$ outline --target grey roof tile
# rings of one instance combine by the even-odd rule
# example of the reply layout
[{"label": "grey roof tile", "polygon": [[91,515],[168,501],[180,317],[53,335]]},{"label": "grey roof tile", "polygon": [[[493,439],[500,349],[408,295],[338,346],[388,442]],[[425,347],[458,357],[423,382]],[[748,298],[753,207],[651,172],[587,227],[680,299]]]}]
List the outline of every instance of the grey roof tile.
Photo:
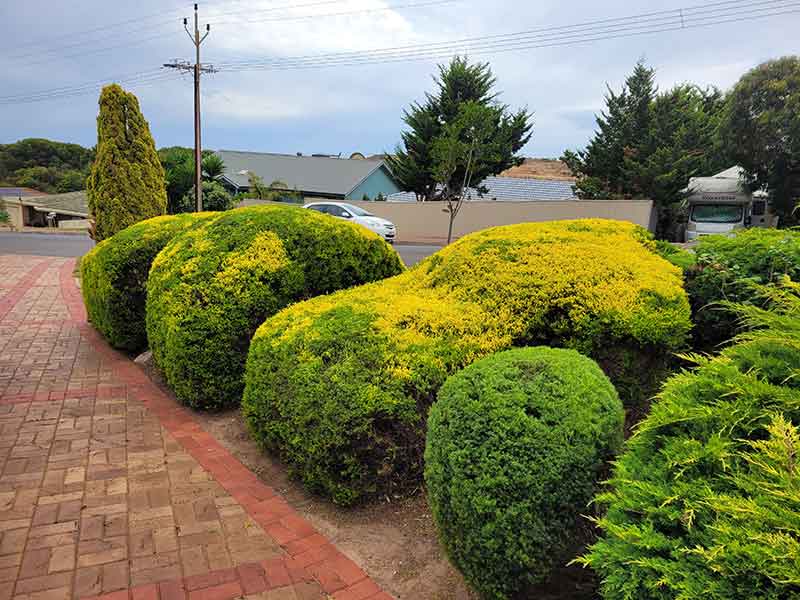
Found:
[{"label": "grey roof tile", "polygon": [[326,157],[221,150],[216,152],[225,162],[225,178],[238,187],[248,187],[248,170],[263,178],[264,183],[268,185],[277,180],[285,182],[290,190],[323,194],[332,194],[345,196],[374,171],[383,165],[383,160],[355,160]]},{"label": "grey roof tile", "polygon": [[[569,181],[490,176],[483,181],[481,186],[489,189],[481,198],[473,187],[469,189],[469,200],[523,201],[542,201],[574,199],[573,183]],[[390,195],[387,201],[402,202],[416,201],[415,194],[408,192]]]}]

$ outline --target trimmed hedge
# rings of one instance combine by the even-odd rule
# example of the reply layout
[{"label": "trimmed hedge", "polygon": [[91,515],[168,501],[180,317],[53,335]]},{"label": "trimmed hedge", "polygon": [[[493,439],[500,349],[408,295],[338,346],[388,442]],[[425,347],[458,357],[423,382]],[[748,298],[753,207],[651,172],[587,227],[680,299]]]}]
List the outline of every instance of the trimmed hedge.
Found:
[{"label": "trimmed hedge", "polygon": [[614,387],[595,362],[573,350],[538,347],[504,351],[483,359],[448,378],[429,414],[425,462],[425,480],[431,508],[447,555],[469,583],[486,598],[506,599],[531,585],[545,582],[554,566],[561,566],[573,559],[579,547],[581,515],[596,491],[596,484],[608,462],[622,446],[624,411]]},{"label": "trimmed hedge", "polygon": [[737,231],[733,236],[709,236],[701,238],[696,248],[697,264],[686,271],[686,288],[690,298],[695,326],[694,333],[695,345],[698,349],[709,350],[732,339],[739,330],[734,312],[721,306],[719,302],[751,303],[757,300],[756,285],[776,283],[784,274],[796,280],[800,278],[800,231],[756,228]]},{"label": "trimmed hedge", "polygon": [[795,598],[800,588],[800,493],[795,455],[800,444],[800,318],[800,288],[795,284],[788,290],[769,292],[777,306],[769,311],[752,306],[744,309],[748,325],[761,327],[714,359],[699,359],[700,367],[672,378],[618,460],[608,490],[597,499],[609,511],[599,522],[604,535],[582,560],[602,577],[602,594],[607,600],[652,599],[720,600],[734,598]]},{"label": "trimmed hedge", "polygon": [[266,321],[255,334],[248,359],[243,411],[254,438],[281,457],[307,486],[345,505],[373,495],[412,489],[421,481],[426,414],[445,378],[484,355],[516,345],[555,345],[573,348],[597,358],[615,383],[626,383],[625,398],[632,405],[650,393],[639,385],[644,373],[655,378],[673,350],[681,348],[690,326],[688,305],[679,270],[654,254],[641,229],[623,222],[584,220],[498,227],[466,236],[396,278],[294,305]]},{"label": "trimmed hedge", "polygon": [[130,352],[138,352],[148,347],[145,325],[145,304],[147,279],[153,260],[163,247],[177,235],[190,228],[213,217],[216,213],[202,213],[155,217],[132,225],[98,244],[83,257],[80,265],[83,296],[89,319],[112,346]]},{"label": "trimmed hedge", "polygon": [[195,408],[217,409],[239,403],[242,394],[244,365],[252,334],[263,320],[292,302],[400,273],[403,267],[398,254],[375,234],[362,227],[297,207],[260,206],[227,211],[216,219],[175,238],[155,259],[149,276],[146,318],[148,337],[155,361],[180,400]]}]

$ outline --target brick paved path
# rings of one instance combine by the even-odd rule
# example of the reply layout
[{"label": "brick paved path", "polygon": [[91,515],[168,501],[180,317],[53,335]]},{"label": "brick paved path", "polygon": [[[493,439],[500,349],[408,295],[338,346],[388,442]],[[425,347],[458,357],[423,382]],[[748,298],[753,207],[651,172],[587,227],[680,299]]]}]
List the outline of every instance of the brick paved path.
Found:
[{"label": "brick paved path", "polygon": [[161,392],[131,360],[113,351],[87,323],[80,294],[72,275],[74,260],[0,255],[0,583],[0,600],[69,600],[100,596],[104,600],[229,600],[242,597],[255,600],[346,599],[388,599],[357,565],[350,561],[202,429],[187,411]]}]

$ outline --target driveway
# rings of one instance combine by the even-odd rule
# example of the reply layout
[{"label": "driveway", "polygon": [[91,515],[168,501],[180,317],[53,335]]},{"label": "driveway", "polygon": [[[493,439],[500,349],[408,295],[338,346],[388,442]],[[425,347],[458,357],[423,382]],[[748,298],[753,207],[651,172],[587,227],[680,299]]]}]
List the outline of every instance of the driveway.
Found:
[{"label": "driveway", "polygon": [[259,479],[197,423],[192,413],[158,388],[131,359],[113,350],[88,323],[73,272],[75,259],[0,255],[0,459],[0,553],[2,598],[25,600],[226,600],[246,598],[321,600],[331,598],[391,600],[367,574],[306,520],[280,493]]},{"label": "driveway", "polygon": [[[76,234],[35,233],[31,232],[20,233],[0,232],[0,255],[12,255],[16,254],[72,258],[81,256],[94,246],[89,236]],[[438,250],[439,246],[429,245],[398,244],[394,246],[407,266],[411,266]]]}]

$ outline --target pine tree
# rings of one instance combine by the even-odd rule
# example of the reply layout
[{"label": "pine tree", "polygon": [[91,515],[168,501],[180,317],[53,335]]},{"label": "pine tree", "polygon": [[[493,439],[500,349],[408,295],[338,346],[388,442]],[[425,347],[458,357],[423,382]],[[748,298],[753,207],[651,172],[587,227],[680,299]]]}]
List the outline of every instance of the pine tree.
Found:
[{"label": "pine tree", "polygon": [[415,192],[419,200],[442,200],[442,188],[451,194],[458,194],[463,184],[465,172],[465,165],[459,165],[450,173],[449,182],[438,181],[441,169],[438,164],[435,150],[437,142],[448,135],[448,127],[464,117],[466,107],[481,108],[486,118],[485,123],[489,127],[485,137],[492,149],[479,153],[479,159],[471,164],[471,180],[476,182],[521,163],[523,159],[516,155],[530,138],[531,116],[525,108],[512,113],[507,106],[499,103],[494,89],[496,81],[487,62],[471,64],[465,57],[454,57],[448,65],[439,65],[439,74],[435,79],[436,89],[434,93],[427,93],[424,103],[414,103],[404,113],[403,119],[409,129],[401,134],[403,144],[385,160],[403,190]]},{"label": "pine tree", "polygon": [[87,182],[87,190],[90,214],[94,220],[94,238],[99,241],[111,236],[132,224],[165,213],[167,202],[164,170],[159,159],[147,122],[141,114],[137,98],[131,93],[124,91],[119,85],[113,84],[102,89],[99,102],[97,154]]}]

